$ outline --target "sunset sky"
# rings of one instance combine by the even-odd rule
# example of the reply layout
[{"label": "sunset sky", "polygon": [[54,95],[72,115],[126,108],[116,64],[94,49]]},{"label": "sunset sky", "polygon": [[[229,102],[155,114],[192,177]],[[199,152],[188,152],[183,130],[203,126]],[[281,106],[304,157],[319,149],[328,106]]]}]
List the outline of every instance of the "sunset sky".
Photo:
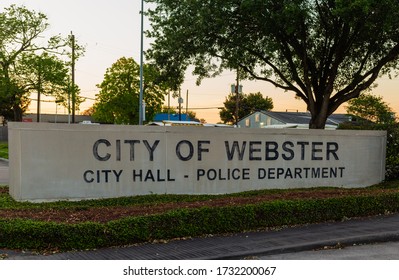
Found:
[{"label": "sunset sky", "polygon": [[[0,0],[0,10],[12,4],[24,5],[29,9],[42,12],[48,16],[50,28],[46,34],[49,36],[59,34],[66,36],[73,32],[79,44],[87,46],[85,56],[76,63],[76,82],[81,90],[81,96],[91,98],[86,100],[81,106],[81,112],[92,106],[95,95],[98,91],[96,85],[102,82],[106,70],[121,57],[132,57],[139,63],[140,49],[140,14],[141,0],[117,0],[113,1],[101,0],[28,0],[24,1],[14,0]],[[226,72],[217,78],[204,80],[200,86],[195,86],[195,78],[188,74],[185,82],[181,88],[185,107],[186,101],[186,92],[189,92],[188,104],[189,108],[208,108],[206,109],[195,109],[198,118],[203,118],[208,122],[219,122],[219,110],[214,108],[223,107],[223,103],[230,90],[230,85],[235,82],[235,74]],[[302,101],[294,99],[293,93],[286,93],[265,82],[259,81],[241,81],[244,93],[260,92],[265,96],[272,97],[274,104],[274,111],[306,111],[306,106]],[[395,112],[399,112],[399,78],[391,80],[387,78],[380,78],[378,82],[378,87],[372,90],[374,94],[381,95]],[[42,99],[50,101],[42,103],[42,113],[55,113],[56,107],[53,97],[45,97]],[[150,41],[144,38],[144,49],[149,48]],[[177,99],[171,99],[171,106],[178,106]],[[32,100],[31,109],[34,113],[36,106],[36,102]],[[149,28],[149,21],[145,19],[145,29]],[[337,112],[346,112],[342,106]],[[64,110],[59,107],[58,114]]]}]

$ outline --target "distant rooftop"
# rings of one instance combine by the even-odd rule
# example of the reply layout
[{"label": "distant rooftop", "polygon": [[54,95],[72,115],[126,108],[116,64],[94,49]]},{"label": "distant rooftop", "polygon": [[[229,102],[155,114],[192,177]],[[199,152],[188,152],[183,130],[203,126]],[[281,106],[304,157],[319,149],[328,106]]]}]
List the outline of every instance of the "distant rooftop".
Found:
[{"label": "distant rooftop", "polygon": [[[308,128],[311,118],[311,114],[308,112],[288,112],[266,111],[261,110],[253,113],[243,118],[239,122],[239,127],[256,128]],[[338,125],[345,122],[349,122],[353,121],[353,116],[346,114],[333,114],[328,117],[326,123],[326,129],[336,129]]]},{"label": "distant rooftop", "polygon": [[[40,122],[51,123],[68,123],[68,118],[70,122],[71,120],[72,122],[72,117],[71,115],[69,116],[65,114],[40,114]],[[75,115],[75,123],[79,123],[85,121],[95,122],[95,121],[91,116],[79,115]],[[37,114],[30,113],[23,115],[23,121],[26,122],[37,122]]]},{"label": "distant rooftop", "polygon": [[156,122],[160,122],[168,120],[175,121],[191,121],[191,120],[187,114],[181,114],[181,119],[179,118],[179,114],[173,114],[161,113],[157,113],[154,118],[153,121]]},{"label": "distant rooftop", "polygon": [[[300,124],[304,124],[306,125],[310,123],[311,115],[309,112],[285,112],[265,111],[261,111],[261,112],[282,122],[288,124],[293,124],[291,123]],[[349,120],[349,116],[346,114],[334,114],[329,116],[327,120],[326,125],[337,125],[341,123]]]}]

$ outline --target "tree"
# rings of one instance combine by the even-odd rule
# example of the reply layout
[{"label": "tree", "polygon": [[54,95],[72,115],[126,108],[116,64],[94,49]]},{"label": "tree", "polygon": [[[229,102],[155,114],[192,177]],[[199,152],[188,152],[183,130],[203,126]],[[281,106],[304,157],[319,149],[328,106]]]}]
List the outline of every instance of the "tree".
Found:
[{"label": "tree", "polygon": [[[28,94],[35,90],[39,96],[44,89],[44,94],[56,96],[57,100],[66,100],[69,93],[73,88],[67,85],[67,72],[66,68],[69,64],[57,58],[54,54],[65,55],[71,58],[73,55],[67,50],[71,48],[71,42],[70,37],[64,38],[60,36],[54,36],[49,39],[47,44],[37,43],[49,26],[46,15],[29,10],[23,6],[12,5],[0,13],[0,72],[1,88],[0,86],[1,111],[10,119],[17,121],[21,121],[23,112],[25,111],[29,102]],[[84,48],[75,43],[75,60],[84,53]],[[76,97],[76,103],[82,102],[82,98]],[[79,87],[74,87],[75,92],[79,92]],[[9,114],[11,108],[14,114]],[[63,102],[64,107],[67,102]],[[51,87],[51,91],[47,90]]]},{"label": "tree", "polygon": [[187,111],[186,113],[188,116],[190,120],[194,121],[201,122],[201,120],[197,118],[196,113],[197,112],[191,111]]},{"label": "tree", "polygon": [[176,114],[178,113],[178,109],[174,107],[162,106],[161,112],[160,110],[159,113],[163,113]]},{"label": "tree", "polygon": [[94,106],[90,107],[82,112],[82,115],[87,116],[92,116],[94,113],[94,107],[92,107]]},{"label": "tree", "polygon": [[30,100],[25,91],[25,90],[13,81],[6,82],[4,79],[0,79],[0,93],[4,93],[6,91],[10,93],[6,95],[4,94],[0,94],[0,115],[4,117],[5,120],[10,120],[14,119],[15,121],[15,116],[19,116],[17,120],[22,120],[22,115],[27,109],[30,103]]},{"label": "tree", "polygon": [[[109,68],[106,71],[103,82],[96,87],[101,88],[94,106],[93,117],[100,122],[120,124],[138,124],[139,120],[139,65],[131,58],[122,57]],[[144,85],[143,89],[144,101],[146,104],[146,119],[151,120],[156,112],[161,111],[164,95],[166,90],[157,80],[158,75],[156,68],[152,65],[144,65]]]},{"label": "tree", "polygon": [[369,94],[362,94],[358,98],[350,100],[346,109],[347,113],[354,115],[373,122],[379,124],[393,124],[395,121],[395,115],[391,108],[389,107],[387,103],[383,101],[382,97]]},{"label": "tree", "polygon": [[229,94],[224,103],[224,108],[219,112],[221,120],[225,123],[235,124],[242,118],[248,115],[253,112],[263,110],[269,110],[273,109],[273,103],[272,99],[268,97],[265,97],[259,92],[255,93],[245,94],[238,94],[238,119],[236,119],[237,97],[237,93]]},{"label": "tree", "polygon": [[38,123],[40,120],[40,105],[41,95],[51,95],[55,96],[57,100],[62,100],[67,92],[66,89],[68,82],[68,70],[65,63],[53,55],[48,54],[47,52],[44,52],[40,55],[29,53],[23,53],[14,68],[14,79],[22,90],[28,96],[32,93],[37,93],[37,99],[38,107],[37,111]]},{"label": "tree", "polygon": [[371,86],[380,75],[388,74],[398,66],[399,44],[399,2],[395,0],[358,0],[354,1],[336,0],[225,0],[221,1],[205,0],[147,0],[156,4],[156,8],[147,12],[153,27],[147,34],[155,40],[148,54],[169,78],[181,83],[184,72],[189,65],[194,65],[194,74],[198,75],[198,80],[220,74],[223,70],[239,69],[245,72],[248,78],[266,81],[281,89],[292,92],[306,103],[311,115],[310,128],[324,128],[327,117],[335,111],[341,104],[359,96],[362,92]]},{"label": "tree", "polygon": [[25,6],[20,6],[12,5],[0,13],[0,70],[2,85],[0,95],[2,100],[6,100],[5,107],[0,110],[4,111],[8,111],[11,106],[14,113],[11,119],[18,121],[22,120],[22,115],[24,104],[20,103],[26,97],[23,97],[23,87],[21,88],[15,80],[15,76],[12,68],[16,65],[23,54],[32,54],[38,51],[48,50],[49,51],[58,49],[66,44],[60,36],[55,36],[50,38],[46,45],[37,44],[36,41],[48,28],[47,17],[43,14],[28,10]]}]

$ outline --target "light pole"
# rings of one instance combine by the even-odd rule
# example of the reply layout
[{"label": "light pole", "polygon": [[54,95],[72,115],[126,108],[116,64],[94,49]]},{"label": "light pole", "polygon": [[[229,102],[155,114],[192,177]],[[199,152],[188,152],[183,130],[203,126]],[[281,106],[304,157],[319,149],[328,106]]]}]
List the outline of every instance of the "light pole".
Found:
[{"label": "light pole", "polygon": [[139,103],[139,125],[143,125],[143,121],[145,112],[143,106],[143,16],[144,4],[144,0],[141,0],[141,30],[140,32],[141,36],[140,55],[140,84]]}]

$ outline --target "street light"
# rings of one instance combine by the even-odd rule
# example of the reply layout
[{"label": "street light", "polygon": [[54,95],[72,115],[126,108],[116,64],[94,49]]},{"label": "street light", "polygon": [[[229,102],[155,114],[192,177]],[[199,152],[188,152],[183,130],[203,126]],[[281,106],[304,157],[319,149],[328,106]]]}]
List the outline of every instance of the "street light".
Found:
[{"label": "street light", "polygon": [[144,4],[144,0],[142,0],[141,3],[141,37],[140,56],[140,84],[139,103],[139,125],[143,125],[143,119],[145,119],[145,115],[144,117],[145,112],[143,106],[143,16]]}]

